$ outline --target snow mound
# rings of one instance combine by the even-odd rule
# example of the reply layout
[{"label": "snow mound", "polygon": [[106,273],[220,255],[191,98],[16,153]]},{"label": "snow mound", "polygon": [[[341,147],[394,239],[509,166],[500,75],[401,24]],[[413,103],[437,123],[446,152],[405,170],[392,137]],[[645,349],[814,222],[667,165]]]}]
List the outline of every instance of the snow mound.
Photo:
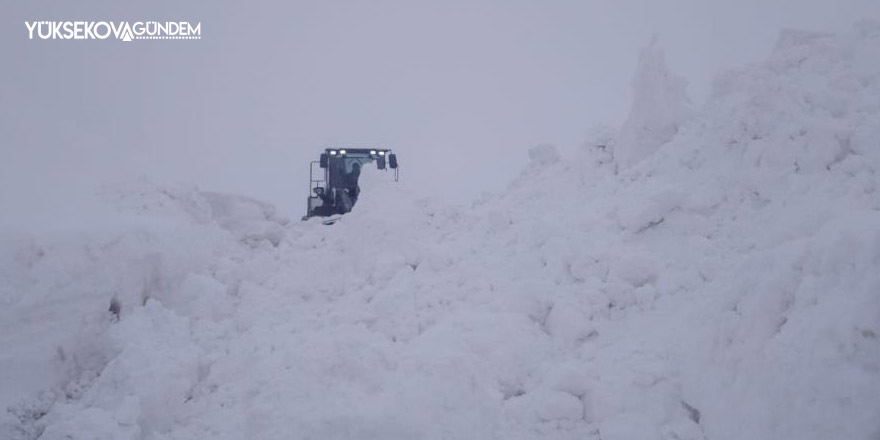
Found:
[{"label": "snow mound", "polygon": [[279,215],[274,206],[248,197],[211,192],[202,192],[201,196],[206,200],[211,209],[211,217],[218,225],[234,234],[238,239],[253,246],[257,246],[264,242],[268,242],[277,247],[285,234],[283,227],[290,221],[286,217]]},{"label": "snow mound", "polygon": [[659,147],[673,139],[681,127],[692,115],[691,102],[686,93],[686,83],[684,79],[670,73],[666,65],[664,52],[660,48],[656,38],[649,47],[643,50],[639,59],[638,70],[633,82],[633,101],[630,115],[624,124],[614,148],[615,159],[620,166],[628,167],[642,160],[656,151]]}]

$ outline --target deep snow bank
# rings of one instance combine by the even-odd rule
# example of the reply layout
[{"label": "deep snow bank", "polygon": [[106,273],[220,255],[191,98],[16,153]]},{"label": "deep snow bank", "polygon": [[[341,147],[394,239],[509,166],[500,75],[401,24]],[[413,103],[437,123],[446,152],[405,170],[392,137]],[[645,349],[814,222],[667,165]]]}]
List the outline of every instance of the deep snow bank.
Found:
[{"label": "deep snow bank", "polygon": [[[26,420],[45,411],[45,406],[60,398],[79,398],[87,385],[104,372],[108,361],[121,352],[120,344],[112,344],[114,313],[124,317],[134,314],[151,301],[160,300],[165,307],[185,313],[196,310],[204,314],[211,310],[210,286],[223,292],[226,286],[192,276],[211,270],[219,254],[233,259],[238,247],[248,248],[263,238],[270,248],[286,220],[276,215],[270,206],[241,197],[201,192],[194,188],[158,186],[142,181],[131,184],[105,188],[99,195],[112,210],[94,224],[82,225],[75,230],[54,229],[43,233],[4,231],[0,255],[0,318],[3,374],[0,378],[0,402],[5,407],[23,396],[44,388],[50,389],[34,402],[14,409],[14,416]],[[36,432],[20,425],[13,431]]]},{"label": "deep snow bank", "polygon": [[[718,81],[713,96],[699,113],[677,127],[678,134],[647,157],[618,161],[616,152],[634,137],[630,133],[589,142],[578,161],[537,164],[511,185],[511,193],[490,203],[485,229],[507,243],[537,240],[520,244],[522,253],[537,254],[548,269],[556,266],[557,280],[569,276],[585,287],[582,295],[594,297],[593,314],[605,303],[609,316],[623,316],[633,325],[642,322],[636,339],[661,356],[675,353],[682,397],[701,412],[701,427],[708,438],[873,438],[880,428],[875,420],[880,410],[880,341],[876,338],[880,315],[880,204],[877,173],[880,160],[880,66],[878,26],[864,23],[848,35],[838,36],[793,32],[784,34],[769,62],[726,75]],[[553,197],[546,197],[546,188],[558,188]],[[634,317],[632,308],[648,311]]]},{"label": "deep snow bank", "polygon": [[[880,26],[865,23],[844,36],[786,32],[768,62],[721,77],[709,102],[692,112],[657,48],[645,51],[631,120],[618,132],[602,132],[572,158],[562,157],[551,145],[533,149],[530,164],[504,194],[486,197],[466,211],[413,197],[404,185],[387,185],[387,176],[364,174],[364,193],[355,211],[330,228],[315,221],[287,223],[265,205],[249,199],[143,184],[106,191],[105,198],[135,220],[85,237],[10,237],[2,249],[2,365],[23,382],[49,390],[13,407],[14,416],[0,432],[4,438],[145,439],[585,438],[606,439],[874,439],[880,431],[880,198],[876,173],[880,164]],[[114,296],[121,305],[118,319],[107,309]],[[664,98],[681,111],[665,115]]]}]

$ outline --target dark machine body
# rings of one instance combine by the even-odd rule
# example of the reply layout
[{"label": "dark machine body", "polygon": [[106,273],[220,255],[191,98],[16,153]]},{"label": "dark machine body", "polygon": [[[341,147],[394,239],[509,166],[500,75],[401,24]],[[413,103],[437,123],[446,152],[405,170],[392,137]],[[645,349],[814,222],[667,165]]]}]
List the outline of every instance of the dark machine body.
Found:
[{"label": "dark machine body", "polygon": [[379,170],[393,169],[395,174],[395,181],[398,176],[397,156],[386,149],[349,149],[327,149],[320,156],[319,161],[313,161],[310,165],[310,194],[307,201],[307,212],[303,220],[313,217],[327,217],[350,212],[355,204],[360,193],[358,182],[361,169],[365,166],[375,162]]}]

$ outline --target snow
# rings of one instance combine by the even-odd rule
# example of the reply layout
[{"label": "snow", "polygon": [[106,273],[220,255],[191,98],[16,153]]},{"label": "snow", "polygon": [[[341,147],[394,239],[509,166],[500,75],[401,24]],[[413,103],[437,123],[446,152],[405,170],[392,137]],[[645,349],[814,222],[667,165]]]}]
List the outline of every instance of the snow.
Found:
[{"label": "snow", "polygon": [[625,167],[633,165],[653,153],[660,147],[673,139],[679,129],[692,115],[690,98],[686,94],[686,80],[670,73],[666,65],[665,56],[656,37],[648,48],[644,48],[640,56],[637,74],[633,81],[633,100],[631,113],[621,129],[620,138],[614,150],[616,162],[619,166]]},{"label": "snow", "polygon": [[843,35],[786,31],[768,61],[723,75],[707,103],[697,107],[687,101],[683,84],[664,67],[656,42],[644,51],[636,77],[632,115],[620,130],[601,128],[570,158],[548,144],[531,150],[528,165],[503,194],[487,195],[465,209],[419,198],[417,189],[391,182],[390,173],[364,172],[361,197],[354,211],[332,226],[284,219],[270,205],[244,197],[141,181],[107,187],[98,194],[113,214],[74,230],[3,231],[0,262],[0,403],[11,410],[0,418],[0,439],[410,439],[414,438],[593,439],[876,439],[880,432],[880,199],[877,189],[880,156],[880,24],[861,23]]}]

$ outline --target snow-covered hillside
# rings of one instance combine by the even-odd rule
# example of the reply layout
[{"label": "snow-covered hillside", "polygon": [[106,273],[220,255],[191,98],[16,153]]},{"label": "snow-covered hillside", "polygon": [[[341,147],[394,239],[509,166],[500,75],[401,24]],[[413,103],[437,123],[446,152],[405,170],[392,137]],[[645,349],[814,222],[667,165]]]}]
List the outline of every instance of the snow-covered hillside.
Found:
[{"label": "snow-covered hillside", "polygon": [[656,44],[644,51],[636,77],[633,114],[619,131],[599,133],[570,158],[546,144],[530,151],[530,164],[502,195],[487,195],[466,210],[418,198],[413,188],[388,183],[382,175],[363,175],[363,195],[355,210],[334,226],[285,220],[266,204],[246,198],[141,182],[109,188],[100,195],[117,214],[109,224],[74,232],[27,234],[8,232],[0,238],[0,403],[11,407],[0,430],[3,439],[584,439],[880,439],[880,56],[880,24],[863,23],[844,35],[785,32],[768,61],[720,77],[709,102],[697,107],[687,98],[682,81],[668,72]]}]

